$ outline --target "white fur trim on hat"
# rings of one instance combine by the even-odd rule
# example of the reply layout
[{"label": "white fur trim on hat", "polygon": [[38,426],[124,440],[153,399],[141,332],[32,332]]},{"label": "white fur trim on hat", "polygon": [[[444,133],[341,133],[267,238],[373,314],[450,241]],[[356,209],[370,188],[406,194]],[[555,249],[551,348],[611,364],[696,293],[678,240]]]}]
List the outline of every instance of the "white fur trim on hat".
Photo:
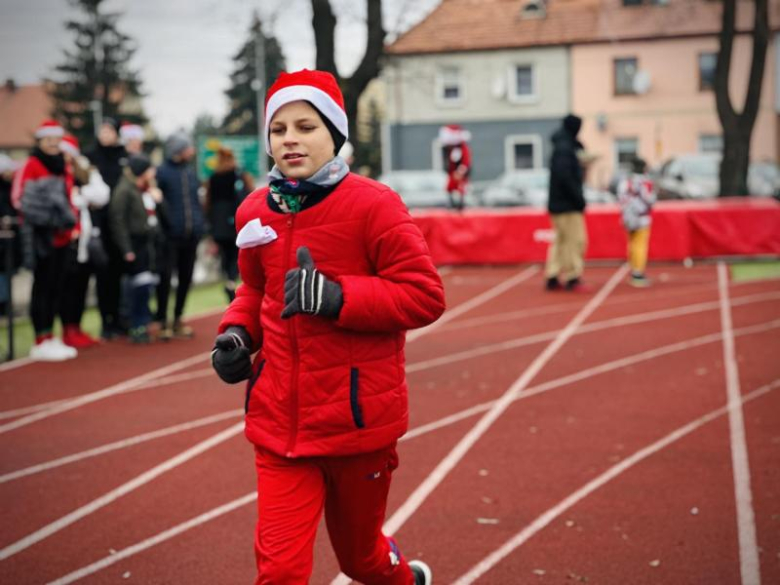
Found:
[{"label": "white fur trim on hat", "polygon": [[33,136],[37,139],[48,137],[60,137],[64,136],[64,130],[61,126],[49,125],[39,127],[35,132]]},{"label": "white fur trim on hat", "polygon": [[59,146],[60,150],[69,154],[73,157],[77,157],[81,154],[79,149],[74,145],[66,140],[62,140]]},{"label": "white fur trim on hat", "polygon": [[139,125],[133,124],[125,124],[120,127],[119,133],[123,143],[133,140],[144,140],[144,132],[143,128]]},{"label": "white fur trim on hat", "polygon": [[281,88],[270,97],[266,106],[265,129],[265,141],[267,154],[272,155],[269,138],[270,130],[270,123],[277,111],[283,106],[291,102],[304,100],[313,104],[335,127],[347,140],[348,136],[348,123],[346,112],[325,92],[315,87],[308,85],[298,85]]}]

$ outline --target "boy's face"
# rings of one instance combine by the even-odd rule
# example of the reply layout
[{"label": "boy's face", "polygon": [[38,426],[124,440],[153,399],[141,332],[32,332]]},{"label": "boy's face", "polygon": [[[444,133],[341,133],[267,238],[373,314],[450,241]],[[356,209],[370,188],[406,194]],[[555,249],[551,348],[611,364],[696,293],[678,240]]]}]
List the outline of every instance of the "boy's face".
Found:
[{"label": "boy's face", "polygon": [[295,101],[285,105],[276,112],[270,124],[270,141],[272,156],[276,164],[285,176],[296,179],[306,179],[310,177],[334,156],[334,143],[330,133],[316,110],[305,101]]},{"label": "boy's face", "polygon": [[50,155],[56,155],[60,153],[60,146],[61,138],[56,136],[46,136],[39,139],[39,147],[45,154]]},{"label": "boy's face", "polygon": [[98,135],[98,139],[99,143],[103,146],[112,146],[116,144],[118,140],[118,135],[116,129],[110,124],[101,124],[99,128]]}]

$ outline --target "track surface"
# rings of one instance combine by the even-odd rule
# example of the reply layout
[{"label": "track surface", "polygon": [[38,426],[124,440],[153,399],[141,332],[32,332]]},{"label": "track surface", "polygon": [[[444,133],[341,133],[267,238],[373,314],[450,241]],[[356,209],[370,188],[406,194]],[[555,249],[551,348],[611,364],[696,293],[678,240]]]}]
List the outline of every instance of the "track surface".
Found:
[{"label": "track surface", "polygon": [[[407,354],[411,414],[410,431],[398,446],[401,460],[391,491],[387,528],[395,533],[406,556],[429,561],[438,583],[769,584],[780,581],[780,280],[729,284],[724,266],[657,267],[654,286],[640,291],[624,284],[624,268],[597,267],[587,271],[591,294],[544,293],[538,267],[460,268],[443,270],[449,310],[436,326],[408,334]],[[240,584],[253,580],[254,475],[252,451],[240,432],[244,388],[223,386],[209,368],[208,353],[219,316],[195,318],[196,339],[141,348],[115,342],[86,352],[76,360],[59,364],[26,364],[0,370],[0,583],[17,585],[47,583]],[[343,583],[323,529],[316,542],[314,584]]]}]

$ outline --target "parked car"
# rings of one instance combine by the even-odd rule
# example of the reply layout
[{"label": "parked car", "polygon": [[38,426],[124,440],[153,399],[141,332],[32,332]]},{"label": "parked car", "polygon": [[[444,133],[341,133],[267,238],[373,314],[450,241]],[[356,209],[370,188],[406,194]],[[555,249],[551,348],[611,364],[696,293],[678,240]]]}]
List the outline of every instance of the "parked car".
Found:
[{"label": "parked car", "polygon": [[484,190],[482,197],[484,205],[491,207],[522,206],[530,206],[539,207],[547,204],[549,182],[549,169],[529,169],[508,171],[504,173]]},{"label": "parked car", "polygon": [[[396,170],[384,174],[379,177],[379,181],[385,184],[398,193],[409,208],[443,207],[450,207],[449,199],[446,192],[447,176],[444,171],[430,170]],[[467,192],[465,206],[474,206],[477,202],[471,194]]]},{"label": "parked car", "polygon": [[748,174],[748,188],[751,195],[764,196],[772,196],[780,198],[780,166],[776,163],[769,161],[761,161],[750,164]]},{"label": "parked car", "polygon": [[[719,177],[721,157],[717,154],[689,154],[678,156],[668,160],[659,168],[655,177],[660,199],[682,198],[687,199],[715,198],[719,193]],[[750,164],[747,178],[749,194],[757,196],[780,196],[780,168],[776,163],[769,161],[758,161]]]},{"label": "parked car", "polygon": [[720,156],[716,154],[687,154],[674,157],[664,162],[654,175],[659,199],[697,199],[716,197],[719,189],[719,174]]},{"label": "parked car", "polygon": [[[504,173],[489,186],[485,190],[482,196],[483,204],[490,207],[522,206],[537,207],[547,207],[550,176],[549,169],[543,168],[508,171]],[[614,201],[614,197],[607,192],[585,186],[584,195],[587,203],[606,203]]]}]

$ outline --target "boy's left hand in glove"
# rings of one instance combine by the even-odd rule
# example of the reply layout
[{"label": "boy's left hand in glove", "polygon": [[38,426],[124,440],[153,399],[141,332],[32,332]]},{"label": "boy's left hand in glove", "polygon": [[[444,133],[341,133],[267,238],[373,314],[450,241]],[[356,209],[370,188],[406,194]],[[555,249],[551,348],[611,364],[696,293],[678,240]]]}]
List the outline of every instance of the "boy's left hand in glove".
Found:
[{"label": "boy's left hand in glove", "polygon": [[284,320],[298,313],[303,313],[332,318],[338,318],[343,302],[342,291],[340,285],[328,279],[316,269],[309,248],[302,246],[297,249],[297,259],[299,267],[288,271],[285,278],[284,293],[285,307],[281,315]]}]

